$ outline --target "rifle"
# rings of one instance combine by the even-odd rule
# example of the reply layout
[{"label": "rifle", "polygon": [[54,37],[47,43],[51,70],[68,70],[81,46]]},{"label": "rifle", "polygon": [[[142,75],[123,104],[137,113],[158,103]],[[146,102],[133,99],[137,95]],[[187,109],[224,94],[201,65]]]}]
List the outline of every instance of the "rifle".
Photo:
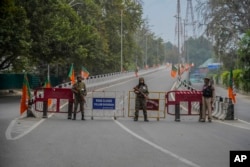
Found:
[{"label": "rifle", "polygon": [[136,87],[134,87],[134,90],[138,91],[143,95],[145,99],[149,99],[148,96]]},{"label": "rifle", "polygon": [[83,103],[87,103],[86,102],[84,95],[84,89],[82,89],[81,91],[80,89],[80,93],[79,91],[80,95],[81,99],[82,99]]},{"label": "rifle", "polygon": [[87,103],[86,102],[84,95],[84,89],[80,90],[77,88],[73,88],[73,90],[72,88],[73,92],[81,96],[79,97],[82,99],[83,103]]}]

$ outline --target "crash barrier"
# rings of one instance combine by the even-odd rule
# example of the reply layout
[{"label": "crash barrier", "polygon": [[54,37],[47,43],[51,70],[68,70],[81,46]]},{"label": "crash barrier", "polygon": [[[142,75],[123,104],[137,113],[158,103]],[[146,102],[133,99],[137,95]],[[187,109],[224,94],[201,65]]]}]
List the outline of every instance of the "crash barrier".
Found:
[{"label": "crash barrier", "polygon": [[234,120],[234,104],[232,103],[232,99],[230,98],[225,97],[225,98],[218,96],[217,95],[215,99],[215,103],[214,112],[212,114],[213,117],[221,120]]},{"label": "crash barrier", "polygon": [[[171,115],[175,115],[175,121],[180,121],[180,117],[181,115],[185,116],[192,115],[200,115],[201,112],[197,113],[192,111],[192,104],[197,102],[200,104],[200,108],[201,110],[202,100],[202,91],[188,91],[182,90],[184,91],[177,90],[173,90],[175,91],[170,91],[166,93],[166,103],[167,113]],[[183,105],[187,105],[187,111],[181,110],[180,106]],[[170,106],[174,107],[174,109],[170,109]],[[172,112],[170,111],[174,111],[174,113]]]},{"label": "crash barrier", "polygon": [[94,117],[112,117],[115,119],[117,119],[119,117],[124,117],[125,115],[124,107],[125,93],[124,91],[92,91],[94,92],[89,92],[91,96],[87,96],[86,99],[86,103],[84,107],[85,116],[90,117],[93,121]]},{"label": "crash barrier", "polygon": [[[134,73],[136,72],[119,72],[115,73],[105,74],[95,76],[91,76],[84,80],[87,86],[87,92],[91,92],[103,87],[112,85],[130,79],[134,78],[135,77],[139,77]],[[152,73],[164,68],[166,67],[156,67],[158,68],[153,68],[142,70],[139,71],[139,76],[144,76],[144,75]],[[63,83],[55,87],[62,88],[68,88],[72,86],[70,81],[66,83]]]},{"label": "crash barrier", "polygon": [[[166,117],[165,110],[165,92],[149,92],[149,93],[146,106],[147,106],[147,114],[148,118],[156,118],[158,122],[160,118],[164,118]],[[128,102],[128,117],[134,117],[135,113],[135,104],[136,96],[134,92],[135,91],[129,91]],[[143,117],[143,113],[141,109],[139,112],[139,118],[142,117]]]},{"label": "crash barrier", "polygon": [[[60,113],[58,112],[65,113],[71,111],[72,111],[73,103],[74,99],[73,98],[73,94],[71,89],[63,88],[39,88],[34,91],[34,107],[35,111],[42,112],[43,112],[43,118],[47,118],[47,113],[50,112],[55,112]],[[67,105],[67,111],[63,110],[62,111],[62,106],[66,105],[65,106]]]}]

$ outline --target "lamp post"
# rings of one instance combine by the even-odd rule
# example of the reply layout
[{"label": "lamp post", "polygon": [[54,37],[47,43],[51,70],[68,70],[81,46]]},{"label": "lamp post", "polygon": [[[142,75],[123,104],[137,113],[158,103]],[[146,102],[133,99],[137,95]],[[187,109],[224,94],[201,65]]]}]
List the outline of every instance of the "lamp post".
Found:
[{"label": "lamp post", "polygon": [[123,69],[123,10],[121,10],[121,31],[120,29],[121,33],[121,69],[120,69],[122,73]]}]

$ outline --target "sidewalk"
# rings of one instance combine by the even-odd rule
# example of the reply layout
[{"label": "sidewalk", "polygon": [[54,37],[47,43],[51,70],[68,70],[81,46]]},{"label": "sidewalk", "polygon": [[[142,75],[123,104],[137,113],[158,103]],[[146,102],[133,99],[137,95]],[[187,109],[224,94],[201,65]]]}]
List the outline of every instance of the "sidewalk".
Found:
[{"label": "sidewalk", "polygon": [[0,90],[0,96],[21,96],[22,94],[22,90],[20,89],[10,89],[8,90]]}]

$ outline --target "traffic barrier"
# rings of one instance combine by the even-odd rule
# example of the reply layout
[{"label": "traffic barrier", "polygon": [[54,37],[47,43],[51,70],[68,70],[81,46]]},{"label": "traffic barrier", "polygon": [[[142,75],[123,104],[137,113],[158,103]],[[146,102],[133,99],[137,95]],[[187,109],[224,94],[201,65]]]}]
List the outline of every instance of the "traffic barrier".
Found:
[{"label": "traffic barrier", "polygon": [[230,97],[229,100],[227,112],[225,119],[226,120],[234,120],[234,103],[233,105],[232,100]]},{"label": "traffic barrier", "polygon": [[[158,122],[160,118],[164,118],[166,117],[165,110],[166,105],[165,104],[166,99],[165,98],[165,92],[149,92],[149,97],[147,101],[147,114],[148,118],[156,118]],[[128,102],[128,117],[134,117],[135,109],[135,100],[136,96],[134,92],[135,91],[129,91]],[[142,112],[139,112],[139,117],[143,117],[142,114]]]},{"label": "traffic barrier", "polygon": [[[183,90],[187,90],[192,92],[195,91],[199,91],[193,87],[192,86],[190,82],[188,82],[185,80],[182,81],[180,77],[179,77],[177,81],[177,83],[175,89],[178,90],[182,91]],[[200,112],[201,110],[201,104],[198,102],[193,102],[192,105],[192,110],[197,111],[195,112],[202,113]],[[182,106],[181,106],[182,108],[184,107]]]},{"label": "traffic barrier", "polygon": [[218,116],[218,119],[223,120],[226,118],[227,111],[229,100],[229,98],[224,98],[224,101],[222,106],[223,106],[221,115]]},{"label": "traffic barrier", "polygon": [[220,98],[218,104],[218,108],[215,109],[219,111],[215,114],[214,115],[212,114],[213,117],[218,119],[220,115],[221,116],[223,112],[224,101],[223,103],[223,98]]},{"label": "traffic barrier", "polygon": [[219,105],[220,107],[220,102],[223,102],[223,98],[219,96],[216,96],[215,100],[214,104],[215,102],[214,110],[212,114],[212,116],[214,116],[220,113],[220,109]]},{"label": "traffic barrier", "polygon": [[[61,111],[61,106],[65,104],[73,104],[73,93],[71,89],[63,88],[39,88],[34,91],[34,98],[35,96],[34,102],[34,106],[35,104],[34,110],[39,112],[43,112],[43,118],[47,118],[47,113],[50,112],[58,112],[67,113],[70,111],[72,111],[72,109],[67,111]],[[50,108],[48,104],[51,99],[52,103],[52,104]]]},{"label": "traffic barrier", "polygon": [[91,93],[91,98],[90,96],[86,97],[86,103],[84,111],[85,111],[85,116],[90,117],[93,121],[94,117],[112,117],[115,119],[117,119],[119,117],[124,117],[125,115],[124,106],[125,92],[123,91],[94,91],[92,92]]},{"label": "traffic barrier", "polygon": [[225,97],[224,100],[222,97],[218,96],[216,96],[215,108],[215,112],[212,115],[214,118],[222,120],[234,120],[234,104],[232,103],[232,99],[230,98]]},{"label": "traffic barrier", "polygon": [[[202,91],[180,91],[176,90],[174,91],[170,91],[166,93],[166,103],[167,113],[171,115],[175,115],[175,121],[180,121],[180,116],[183,115],[200,115],[201,112],[197,113],[193,113],[192,110],[192,103],[197,102],[200,104],[200,108],[201,110],[202,98]],[[187,105],[188,110],[187,113],[181,113],[180,110],[180,105],[182,102],[186,102],[188,106]],[[170,104],[175,106],[175,113],[171,113],[169,109]]]}]

